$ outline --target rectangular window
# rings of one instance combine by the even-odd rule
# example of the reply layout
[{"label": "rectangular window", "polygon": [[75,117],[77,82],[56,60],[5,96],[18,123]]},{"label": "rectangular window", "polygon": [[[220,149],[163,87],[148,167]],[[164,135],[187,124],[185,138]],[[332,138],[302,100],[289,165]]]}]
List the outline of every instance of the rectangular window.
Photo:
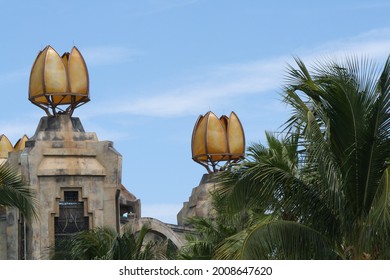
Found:
[{"label": "rectangular window", "polygon": [[79,201],[78,200],[78,191],[64,191],[64,200],[59,201],[59,217],[55,217],[54,224],[55,222],[55,237],[56,241],[60,239],[65,238],[70,235],[77,232],[87,230],[89,229],[89,218],[84,216],[84,203]]},{"label": "rectangular window", "polygon": [[64,191],[64,201],[67,202],[78,202],[78,191]]}]

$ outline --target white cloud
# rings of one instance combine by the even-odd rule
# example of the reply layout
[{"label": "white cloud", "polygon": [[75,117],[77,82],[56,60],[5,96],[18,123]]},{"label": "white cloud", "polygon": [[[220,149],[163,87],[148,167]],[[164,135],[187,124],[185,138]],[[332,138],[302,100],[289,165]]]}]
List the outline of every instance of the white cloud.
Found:
[{"label": "white cloud", "polygon": [[80,50],[84,58],[87,63],[88,67],[93,66],[109,65],[122,63],[127,62],[132,60],[136,57],[142,54],[142,52],[138,50],[126,47],[120,46],[96,46],[84,48]]},{"label": "white cloud", "polygon": [[[195,114],[213,109],[223,104],[229,107],[236,97],[241,97],[279,89],[283,83],[282,79],[287,64],[292,62],[292,56],[281,56],[239,64],[227,64],[212,68],[202,74],[198,81],[188,85],[165,90],[157,94],[149,93],[147,97],[132,97],[128,95],[123,96],[121,104],[96,104],[90,113],[94,115],[101,114],[124,114],[165,117]],[[322,57],[338,58],[347,55],[355,55],[366,56],[373,59],[382,60],[389,55],[390,45],[390,28],[383,28],[369,31],[350,38],[326,43],[313,49],[303,50],[296,54],[308,65]],[[121,46],[99,46],[82,49],[82,53],[89,66],[109,65],[129,61],[142,54],[141,51]],[[0,75],[0,83],[14,81],[27,78],[28,72],[25,68],[11,73]]]},{"label": "white cloud", "polygon": [[277,58],[277,59],[246,64],[225,65],[212,70],[204,77],[201,82],[168,90],[160,94],[149,97],[137,98],[132,100],[125,97],[123,103],[110,106],[106,104],[96,105],[93,113],[110,114],[115,114],[122,113],[136,115],[166,117],[191,114],[197,114],[203,111],[208,111],[210,107],[214,107],[226,103],[229,98],[252,94],[276,88],[280,83],[284,65],[283,59]]},{"label": "white cloud", "polygon": [[366,56],[371,59],[378,60],[385,58],[389,55],[390,45],[390,28],[380,28],[378,29],[374,29],[369,31],[350,38],[345,38],[340,40],[329,42],[311,50],[310,53],[308,50],[306,55],[309,59],[313,59],[316,56],[324,56],[334,58],[332,57],[338,58],[351,55],[356,56]]},{"label": "white cloud", "polygon": [[[86,62],[88,67],[99,66],[103,66],[124,63],[132,61],[137,57],[143,54],[143,52],[138,50],[127,47],[121,46],[94,46],[92,47],[83,48],[80,50]],[[0,74],[0,85],[3,84],[13,82],[28,81],[31,68],[29,67],[25,67],[17,70],[6,73]]]},{"label": "white cloud", "polygon": [[[203,75],[202,82],[171,89],[159,94],[141,98],[129,98],[123,97],[123,103],[112,106],[102,105],[98,112],[106,114],[115,114],[120,113],[149,116],[173,116],[193,114],[209,110],[210,107],[214,108],[221,104],[228,104],[235,101],[231,97],[240,97],[272,90],[278,90],[282,85],[282,80],[287,64],[292,62],[292,56],[281,56],[279,57],[239,64],[229,64],[211,69]],[[365,56],[377,60],[385,58],[389,55],[390,45],[390,28],[372,30],[354,37],[327,43],[313,49],[296,54],[308,65],[312,62],[322,57],[339,58],[349,55]]]}]

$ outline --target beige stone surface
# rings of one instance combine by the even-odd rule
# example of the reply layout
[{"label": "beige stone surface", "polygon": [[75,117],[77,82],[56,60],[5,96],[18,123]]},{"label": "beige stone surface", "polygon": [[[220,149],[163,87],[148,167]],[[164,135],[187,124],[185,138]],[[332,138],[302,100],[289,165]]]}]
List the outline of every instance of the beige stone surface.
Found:
[{"label": "beige stone surface", "polygon": [[[198,187],[194,188],[188,201],[178,215],[179,225],[167,224],[153,218],[141,217],[141,202],[121,184],[122,164],[122,156],[115,149],[111,141],[99,141],[95,133],[91,132],[85,132],[80,120],[66,115],[59,115],[54,117],[42,117],[35,133],[27,142],[23,150],[9,153],[8,163],[18,167],[26,184],[31,190],[39,202],[38,209],[39,220],[29,223],[24,223],[16,209],[8,209],[0,213],[0,259],[47,259],[55,241],[55,220],[59,215],[60,209],[59,202],[64,200],[64,192],[69,191],[77,192],[79,202],[83,202],[84,210],[84,217],[88,217],[88,227],[92,228],[105,226],[113,228],[120,232],[121,226],[130,222],[138,231],[144,224],[153,229],[150,238],[170,239],[179,249],[185,242],[185,235],[193,233],[192,229],[186,227],[185,218],[194,216],[205,217],[213,215],[210,193],[215,187],[211,180],[211,175],[204,175]],[[22,239],[22,233],[27,237]]]},{"label": "beige stone surface", "polygon": [[156,219],[149,217],[143,217],[141,218],[132,220],[128,223],[134,231],[139,231],[143,226],[147,226],[151,231],[148,237],[150,239],[159,239],[161,240],[170,239],[174,245],[178,248],[182,247],[186,242],[185,238],[185,234],[189,233],[191,231],[180,228],[176,226],[167,224],[160,221]]},{"label": "beige stone surface", "polygon": [[188,201],[183,203],[183,207],[182,208],[177,215],[178,226],[189,226],[187,219],[193,217],[200,217],[202,218],[211,217],[211,218],[215,216],[215,211],[212,205],[211,192],[215,191],[216,185],[212,180],[213,174],[204,174],[198,186],[192,189],[191,195]]},{"label": "beige stone surface", "polygon": [[[78,118],[72,118],[67,115],[58,115],[60,116],[42,118],[34,136],[26,144],[26,148],[21,152],[11,153],[8,161],[13,164],[19,166],[24,179],[38,199],[39,220],[27,226],[26,254],[28,259],[44,259],[48,257],[49,248],[54,244],[55,238],[54,219],[59,216],[59,201],[64,200],[64,191],[76,191],[79,195],[79,201],[84,202],[84,216],[89,218],[89,228],[101,226],[107,226],[119,229],[119,199],[117,195],[121,190],[122,156],[114,149],[112,141],[99,141],[95,133],[85,132]],[[18,258],[18,254],[20,242],[11,242],[7,241],[14,244],[17,248],[8,248],[8,259]],[[15,233],[7,233],[8,238],[15,238]]]}]

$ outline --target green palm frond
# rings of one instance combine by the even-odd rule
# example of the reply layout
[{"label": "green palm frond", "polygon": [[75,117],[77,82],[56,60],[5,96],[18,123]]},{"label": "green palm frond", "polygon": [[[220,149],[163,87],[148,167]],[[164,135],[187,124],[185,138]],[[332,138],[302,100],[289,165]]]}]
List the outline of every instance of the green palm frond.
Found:
[{"label": "green palm frond", "polygon": [[235,234],[228,237],[223,240],[217,245],[214,253],[213,256],[214,259],[227,260],[237,260],[242,259],[242,255],[243,245],[246,238],[248,234],[249,228],[245,228],[247,229],[242,230]]},{"label": "green palm frond", "polygon": [[240,213],[232,215],[228,212],[225,204],[225,200],[221,199],[222,198],[215,194],[213,195],[214,205],[217,210],[217,217],[213,218],[214,219],[209,218],[193,217],[187,220],[193,229],[194,233],[186,236],[186,244],[180,249],[179,256],[180,259],[199,259],[197,260],[211,259],[215,258],[216,249],[223,240],[235,234],[245,226],[245,217]]},{"label": "green palm frond", "polygon": [[378,225],[378,228],[385,228],[390,229],[390,165],[384,172],[382,176],[381,181],[378,188],[373,201],[372,205],[370,218],[374,223]]},{"label": "green palm frond", "polygon": [[70,238],[68,248],[71,259],[78,260],[106,259],[110,258],[108,254],[111,249],[117,234],[113,229],[105,227],[99,228],[101,227],[90,230],[76,233]]},{"label": "green palm frond", "polygon": [[238,212],[243,208],[248,209],[252,209],[256,208],[264,211],[274,209],[279,200],[287,190],[285,186],[296,182],[298,165],[297,156],[298,143],[297,142],[297,137],[290,135],[284,139],[279,139],[270,133],[266,133],[266,137],[268,142],[268,148],[260,144],[253,144],[248,147],[247,155],[247,159],[234,169],[219,174],[217,178],[220,183],[220,187],[218,190],[222,195],[232,212]]},{"label": "green palm frond", "polygon": [[274,219],[274,215],[266,215],[262,213],[249,212],[249,216],[248,221],[243,229],[236,233],[231,235],[220,242],[217,246],[214,253],[213,258],[216,259],[227,260],[232,259],[236,259],[238,260],[243,258],[244,243],[247,238],[256,227],[261,224],[267,223]]},{"label": "green palm frond", "polygon": [[186,260],[195,259],[201,260],[204,259],[212,259],[213,254],[216,246],[226,236],[221,236],[221,232],[218,228],[218,226],[213,220],[208,218],[193,217],[188,220],[189,224],[194,228],[194,234],[190,234],[186,235],[186,244],[180,249],[179,256],[180,259],[188,259]]},{"label": "green palm frond", "polygon": [[370,212],[368,213],[367,222],[361,237],[362,247],[367,252],[375,252],[376,256],[371,257],[380,258],[389,257],[390,255],[387,249],[387,245],[390,240],[390,165],[384,172],[380,183],[374,198]]},{"label": "green palm frond", "polygon": [[279,220],[277,221],[272,221],[259,224],[248,235],[244,242],[242,250],[242,259],[334,259],[338,258],[338,254],[333,251],[333,246],[320,232],[316,231],[311,228],[296,222]]},{"label": "green palm frond", "polygon": [[113,229],[106,227],[99,227],[89,230],[76,233],[68,238],[62,240],[56,244],[55,252],[53,258],[58,259],[85,260],[135,260],[160,259],[164,259],[164,252],[158,250],[166,250],[166,246],[157,241],[152,240],[146,241],[145,237],[151,231],[145,224],[138,232],[134,232],[130,226],[124,228],[123,234],[119,234]]},{"label": "green palm frond", "polygon": [[5,163],[0,165],[0,206],[6,206],[18,208],[21,213],[29,220],[38,218],[36,206],[38,204],[36,199],[28,187],[26,187],[20,175],[16,172],[14,168]]},{"label": "green palm frond", "polygon": [[[294,108],[294,115],[287,124],[290,128],[299,127],[305,132],[302,136],[302,142],[305,147],[305,172],[310,176],[318,176],[319,181],[317,185],[322,191],[322,196],[324,200],[339,218],[342,225],[342,230],[347,232],[359,232],[370,209],[385,167],[384,163],[390,152],[390,118],[390,87],[389,58],[386,62],[381,74],[375,64],[366,59],[347,58],[343,63],[334,62],[318,63],[311,76],[303,62],[298,61],[298,70],[290,71],[290,84],[286,88],[286,96],[285,101]],[[350,239],[354,239],[357,245],[361,237],[353,237],[351,233]]]},{"label": "green palm frond", "polygon": [[[390,185],[389,181],[390,143],[390,55],[381,69],[367,58],[348,57],[340,61],[318,61],[311,70],[298,58],[294,59],[298,67],[289,66],[284,93],[284,100],[292,109],[291,117],[286,121],[280,138],[266,132],[267,145],[253,144],[248,147],[246,160],[233,164],[225,171],[216,176],[219,198],[223,207],[216,207],[222,221],[233,229],[228,236],[220,234],[218,223],[205,224],[197,229],[200,238],[192,240],[200,252],[207,252],[209,257],[225,259],[333,259],[390,258],[390,252],[387,248],[390,241]],[[269,220],[253,220],[250,213],[269,215]],[[242,218],[242,226],[238,221]]]}]

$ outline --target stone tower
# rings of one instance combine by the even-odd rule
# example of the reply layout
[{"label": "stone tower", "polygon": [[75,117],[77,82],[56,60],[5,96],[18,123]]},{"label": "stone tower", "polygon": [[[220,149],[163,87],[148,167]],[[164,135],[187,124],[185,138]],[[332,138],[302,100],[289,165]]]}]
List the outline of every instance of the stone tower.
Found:
[{"label": "stone tower", "polygon": [[189,226],[188,219],[193,217],[208,218],[215,218],[215,212],[212,203],[212,197],[211,193],[216,190],[217,185],[213,179],[216,173],[226,168],[228,164],[236,162],[244,158],[245,152],[245,135],[240,121],[236,114],[232,112],[229,117],[224,115],[219,118],[212,112],[208,111],[205,115],[201,115],[196,122],[193,131],[191,144],[192,156],[193,160],[206,168],[209,174],[204,174],[198,186],[193,189],[188,201],[183,203],[183,206],[177,215],[178,226]]},{"label": "stone tower", "polygon": [[22,224],[14,227],[14,231],[20,230],[20,226],[24,227],[22,231],[23,236],[18,244],[24,248],[15,248],[8,253],[8,258],[15,258],[19,254],[28,259],[39,259],[47,257],[48,250],[55,242],[72,233],[104,225],[119,230],[121,207],[127,207],[120,204],[121,186],[122,156],[114,149],[112,141],[99,141],[95,133],[85,131],[79,119],[65,114],[42,118],[34,136],[27,141],[25,149],[20,152],[12,152],[8,159],[9,163],[20,166],[23,178],[35,195],[39,202],[38,209],[39,220],[29,225]]},{"label": "stone tower", "polygon": [[29,93],[29,100],[46,112],[47,116],[41,118],[35,133],[29,140],[26,135],[13,146],[5,135],[0,136],[0,164],[4,162],[18,168],[25,183],[38,201],[37,210],[38,221],[27,222],[17,209],[8,207],[0,207],[0,259],[48,259],[57,242],[77,232],[103,226],[114,229],[120,234],[123,225],[130,223],[136,232],[144,225],[149,226],[151,238],[160,239],[168,239],[179,249],[184,243],[184,237],[187,231],[179,226],[166,224],[153,218],[141,216],[141,202],[121,184],[122,164],[122,155],[115,150],[111,141],[100,141],[94,132],[86,132],[78,118],[72,116],[75,109],[89,101],[89,79],[85,61],[75,46],[70,53],[66,53],[60,57],[52,47],[48,46],[40,51],[33,65],[30,76]]},{"label": "stone tower", "polygon": [[38,201],[37,212],[38,220],[27,223],[16,209],[0,208],[0,238],[1,259],[45,259],[58,241],[76,232],[104,226],[120,231],[120,225],[130,219],[140,218],[140,202],[135,196],[128,192],[121,182],[122,166],[122,156],[114,148],[111,141],[99,141],[95,133],[85,131],[79,119],[71,116],[75,109],[89,101],[89,80],[87,68],[84,59],[75,46],[70,53],[65,53],[61,56],[50,46],[39,52],[31,70],[29,88],[29,100],[46,112],[47,116],[41,118],[35,133],[30,139],[24,138],[13,147],[5,136],[0,139],[0,160],[18,168],[24,181]]},{"label": "stone tower", "polygon": [[197,217],[205,218],[208,217],[212,218],[215,217],[215,211],[212,204],[211,193],[215,191],[216,185],[212,180],[213,174],[204,174],[198,186],[194,187],[192,191],[188,201],[183,203],[183,207],[182,208],[177,215],[177,221],[179,226],[186,227],[190,225],[187,220],[188,218]]}]

